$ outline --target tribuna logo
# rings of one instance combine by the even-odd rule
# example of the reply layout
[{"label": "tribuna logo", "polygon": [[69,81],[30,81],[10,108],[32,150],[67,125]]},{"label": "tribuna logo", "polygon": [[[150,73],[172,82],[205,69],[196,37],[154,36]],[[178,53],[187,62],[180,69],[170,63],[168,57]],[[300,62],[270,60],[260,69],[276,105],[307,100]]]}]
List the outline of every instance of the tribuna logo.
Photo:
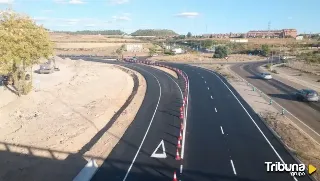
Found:
[{"label": "tribuna logo", "polygon": [[272,163],[274,162],[265,162],[265,163],[267,167],[267,172],[289,172],[291,176],[299,176],[297,177],[303,176],[305,175],[306,167],[304,164],[285,164],[278,162]]}]

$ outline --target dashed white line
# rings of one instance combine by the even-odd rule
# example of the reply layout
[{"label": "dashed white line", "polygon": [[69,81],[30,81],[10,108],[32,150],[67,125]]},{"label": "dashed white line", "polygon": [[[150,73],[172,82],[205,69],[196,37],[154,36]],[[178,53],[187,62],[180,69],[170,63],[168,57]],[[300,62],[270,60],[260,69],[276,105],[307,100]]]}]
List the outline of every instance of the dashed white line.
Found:
[{"label": "dashed white line", "polygon": [[215,112],[217,112],[217,109],[215,107]]},{"label": "dashed white line", "polygon": [[207,82],[205,81],[204,81],[205,83]]},{"label": "dashed white line", "polygon": [[208,89],[209,91],[209,86]]},{"label": "dashed white line", "polygon": [[213,99],[212,95],[211,98],[212,99]]},{"label": "dashed white line", "polygon": [[203,79],[204,79],[203,75],[202,78]]},{"label": "dashed white line", "polygon": [[220,126],[222,134],[224,134],[224,132],[222,126]]},{"label": "dashed white line", "polygon": [[182,174],[183,170],[183,165],[180,165],[180,174]]},{"label": "dashed white line", "polygon": [[[255,121],[249,113],[246,108],[245,108],[237,97],[225,82],[216,74],[212,71],[204,68],[201,68],[211,73],[217,77],[226,87],[231,93],[243,109],[249,117],[253,123],[259,131],[263,137],[266,141],[277,156],[281,162],[281,163],[285,164],[284,160],[282,158],[276,150],[269,140],[263,132]],[[298,181],[298,179],[294,176],[292,176],[295,181]]]},{"label": "dashed white line", "polygon": [[235,175],[237,175],[234,164],[232,160],[230,160],[231,164],[234,174]]}]

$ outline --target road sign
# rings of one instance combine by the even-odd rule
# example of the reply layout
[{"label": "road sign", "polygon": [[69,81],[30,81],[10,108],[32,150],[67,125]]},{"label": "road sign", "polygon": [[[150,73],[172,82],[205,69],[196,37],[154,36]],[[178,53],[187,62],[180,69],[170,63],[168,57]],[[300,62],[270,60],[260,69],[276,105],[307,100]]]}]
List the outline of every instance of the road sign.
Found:
[{"label": "road sign", "polygon": [[[164,141],[162,140],[152,154],[151,157],[158,158],[166,158],[167,156],[165,150]],[[160,145],[162,148],[162,153],[157,153],[158,149],[159,151]]]}]

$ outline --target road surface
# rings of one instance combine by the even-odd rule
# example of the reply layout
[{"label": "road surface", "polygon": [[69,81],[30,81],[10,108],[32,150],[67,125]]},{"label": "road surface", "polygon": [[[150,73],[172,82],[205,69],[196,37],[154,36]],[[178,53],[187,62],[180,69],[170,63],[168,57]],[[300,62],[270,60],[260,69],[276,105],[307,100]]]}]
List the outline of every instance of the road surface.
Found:
[{"label": "road surface", "polygon": [[[174,160],[179,132],[180,121],[178,117],[181,103],[181,93],[177,85],[182,85],[180,81],[176,82],[165,73],[153,68],[135,64],[123,64],[128,67],[138,71],[147,79],[147,93],[142,105],[135,119],[118,144],[113,150],[102,166],[96,173],[92,180],[97,181],[103,180],[152,181],[173,180],[173,171],[178,171],[178,180],[185,181],[229,181],[233,180],[244,181],[290,181],[294,180],[305,181],[312,180],[308,177],[292,178],[289,173],[267,173],[265,162],[281,162],[289,164],[296,162],[249,106],[227,82],[220,76],[203,69],[186,65],[172,65],[183,70],[188,75],[190,82],[189,104],[184,153],[184,159],[180,161]],[[154,150],[159,144],[163,139],[166,149],[167,159],[150,157]]]},{"label": "road surface", "polygon": [[[267,63],[265,62],[254,62],[256,63],[237,64],[231,67],[231,69],[254,86],[258,88],[282,106],[300,120],[306,124],[309,128],[305,127],[309,134],[316,140],[320,141],[320,102],[315,103],[298,101],[294,95],[295,92],[297,92],[297,89],[287,85],[280,81],[275,79],[269,80],[263,80],[258,77],[259,72],[258,68],[262,65]],[[311,128],[312,130],[308,129]]]}]

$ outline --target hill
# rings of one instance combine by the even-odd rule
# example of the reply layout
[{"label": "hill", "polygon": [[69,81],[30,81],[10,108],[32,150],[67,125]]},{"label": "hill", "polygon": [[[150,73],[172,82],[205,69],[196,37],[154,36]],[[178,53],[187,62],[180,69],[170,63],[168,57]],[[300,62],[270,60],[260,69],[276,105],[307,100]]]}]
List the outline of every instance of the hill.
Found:
[{"label": "hill", "polygon": [[178,35],[177,33],[171,30],[165,29],[140,29],[130,34],[133,36],[155,36],[159,37],[166,36],[174,36]]},{"label": "hill", "polygon": [[73,32],[69,31],[53,31],[56,33],[64,33],[71,34],[88,35],[99,35],[97,34],[104,35],[121,35],[126,34],[120,30],[80,30],[82,31],[77,31]]}]

